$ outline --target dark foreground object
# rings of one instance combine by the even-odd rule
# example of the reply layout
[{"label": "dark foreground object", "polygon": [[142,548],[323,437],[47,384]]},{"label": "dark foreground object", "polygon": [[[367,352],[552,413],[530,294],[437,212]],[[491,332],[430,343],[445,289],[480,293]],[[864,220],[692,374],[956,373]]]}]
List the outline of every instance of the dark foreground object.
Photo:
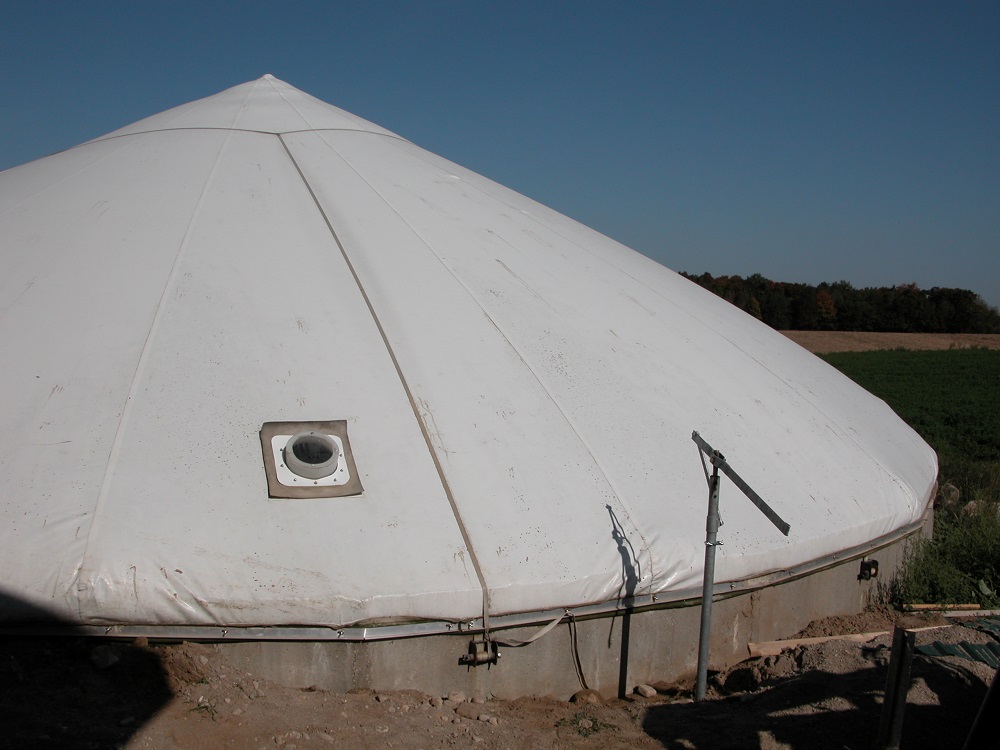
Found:
[{"label": "dark foreground object", "polygon": [[121,746],[171,698],[166,674],[156,653],[146,647],[73,637],[41,639],[4,636],[0,641],[0,748],[14,750],[29,748],[94,750]]},{"label": "dark foreground object", "polygon": [[[655,705],[648,709],[642,727],[666,748],[741,750],[748,748],[808,748],[812,750],[870,750],[876,739],[882,713],[884,689],[887,682],[886,648],[873,656],[874,666],[846,673],[809,671],[771,683],[756,684],[750,667],[728,673],[724,684],[717,685],[719,697],[700,703]],[[917,655],[912,662],[912,689],[902,725],[899,746],[910,750],[960,748],[986,693],[985,683],[957,660],[928,658]],[[922,702],[916,692],[936,698],[934,702]]]}]

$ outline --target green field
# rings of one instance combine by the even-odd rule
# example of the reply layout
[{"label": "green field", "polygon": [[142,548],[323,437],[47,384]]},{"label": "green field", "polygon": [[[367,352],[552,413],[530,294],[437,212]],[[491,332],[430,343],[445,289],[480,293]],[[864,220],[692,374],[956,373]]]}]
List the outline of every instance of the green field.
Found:
[{"label": "green field", "polygon": [[934,543],[918,545],[897,586],[896,597],[909,601],[965,603],[978,602],[991,608],[1000,605],[997,589],[1000,585],[1000,375],[1000,350],[965,349],[941,351],[917,351],[901,350],[827,354],[822,357],[888,404],[934,448],[940,458],[939,483],[959,488],[960,502],[936,512]]}]

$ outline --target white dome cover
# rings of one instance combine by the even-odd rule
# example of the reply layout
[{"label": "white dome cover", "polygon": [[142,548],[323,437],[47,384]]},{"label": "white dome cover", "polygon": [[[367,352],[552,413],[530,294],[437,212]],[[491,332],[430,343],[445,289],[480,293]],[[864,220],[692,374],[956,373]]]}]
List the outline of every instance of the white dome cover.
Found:
[{"label": "white dome cover", "polygon": [[[717,581],[729,581],[792,567],[906,528],[922,517],[936,478],[935,454],[885,404],[785,337],[642,255],[495,183],[267,76],[0,174],[0,587],[1,600],[40,606],[74,623],[177,625],[349,625],[483,616],[538,611],[696,589],[702,570],[707,487],[691,432],[697,429],[792,526],[786,539],[730,484],[724,483]],[[266,421],[345,419],[364,492],[356,497],[298,500],[269,499],[257,432]],[[17,616],[9,602],[0,620]]]}]

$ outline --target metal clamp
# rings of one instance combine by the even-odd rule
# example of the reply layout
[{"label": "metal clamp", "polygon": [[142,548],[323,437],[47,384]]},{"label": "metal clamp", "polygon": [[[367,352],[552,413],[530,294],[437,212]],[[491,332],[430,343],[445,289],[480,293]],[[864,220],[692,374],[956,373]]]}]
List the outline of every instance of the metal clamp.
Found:
[{"label": "metal clamp", "polygon": [[459,663],[471,667],[485,664],[489,665],[496,664],[501,655],[495,642],[487,640],[472,640],[469,645],[468,652],[459,657]]}]

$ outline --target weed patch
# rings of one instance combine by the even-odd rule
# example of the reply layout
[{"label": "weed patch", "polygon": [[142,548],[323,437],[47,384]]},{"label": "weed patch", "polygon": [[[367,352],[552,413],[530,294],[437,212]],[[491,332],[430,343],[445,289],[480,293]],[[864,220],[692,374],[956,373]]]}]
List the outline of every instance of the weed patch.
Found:
[{"label": "weed patch", "polygon": [[602,722],[588,712],[580,712],[570,717],[565,718],[557,722],[557,727],[563,727],[572,729],[581,736],[586,737],[593,735],[605,730],[613,730],[618,728],[615,725]]},{"label": "weed patch", "polygon": [[934,541],[919,539],[912,548],[906,564],[896,579],[893,598],[905,603],[979,604],[984,608],[997,608],[1000,604],[997,587],[1000,582],[1000,519],[994,507],[985,512],[978,512],[964,517],[949,513],[946,517],[937,516]]}]

